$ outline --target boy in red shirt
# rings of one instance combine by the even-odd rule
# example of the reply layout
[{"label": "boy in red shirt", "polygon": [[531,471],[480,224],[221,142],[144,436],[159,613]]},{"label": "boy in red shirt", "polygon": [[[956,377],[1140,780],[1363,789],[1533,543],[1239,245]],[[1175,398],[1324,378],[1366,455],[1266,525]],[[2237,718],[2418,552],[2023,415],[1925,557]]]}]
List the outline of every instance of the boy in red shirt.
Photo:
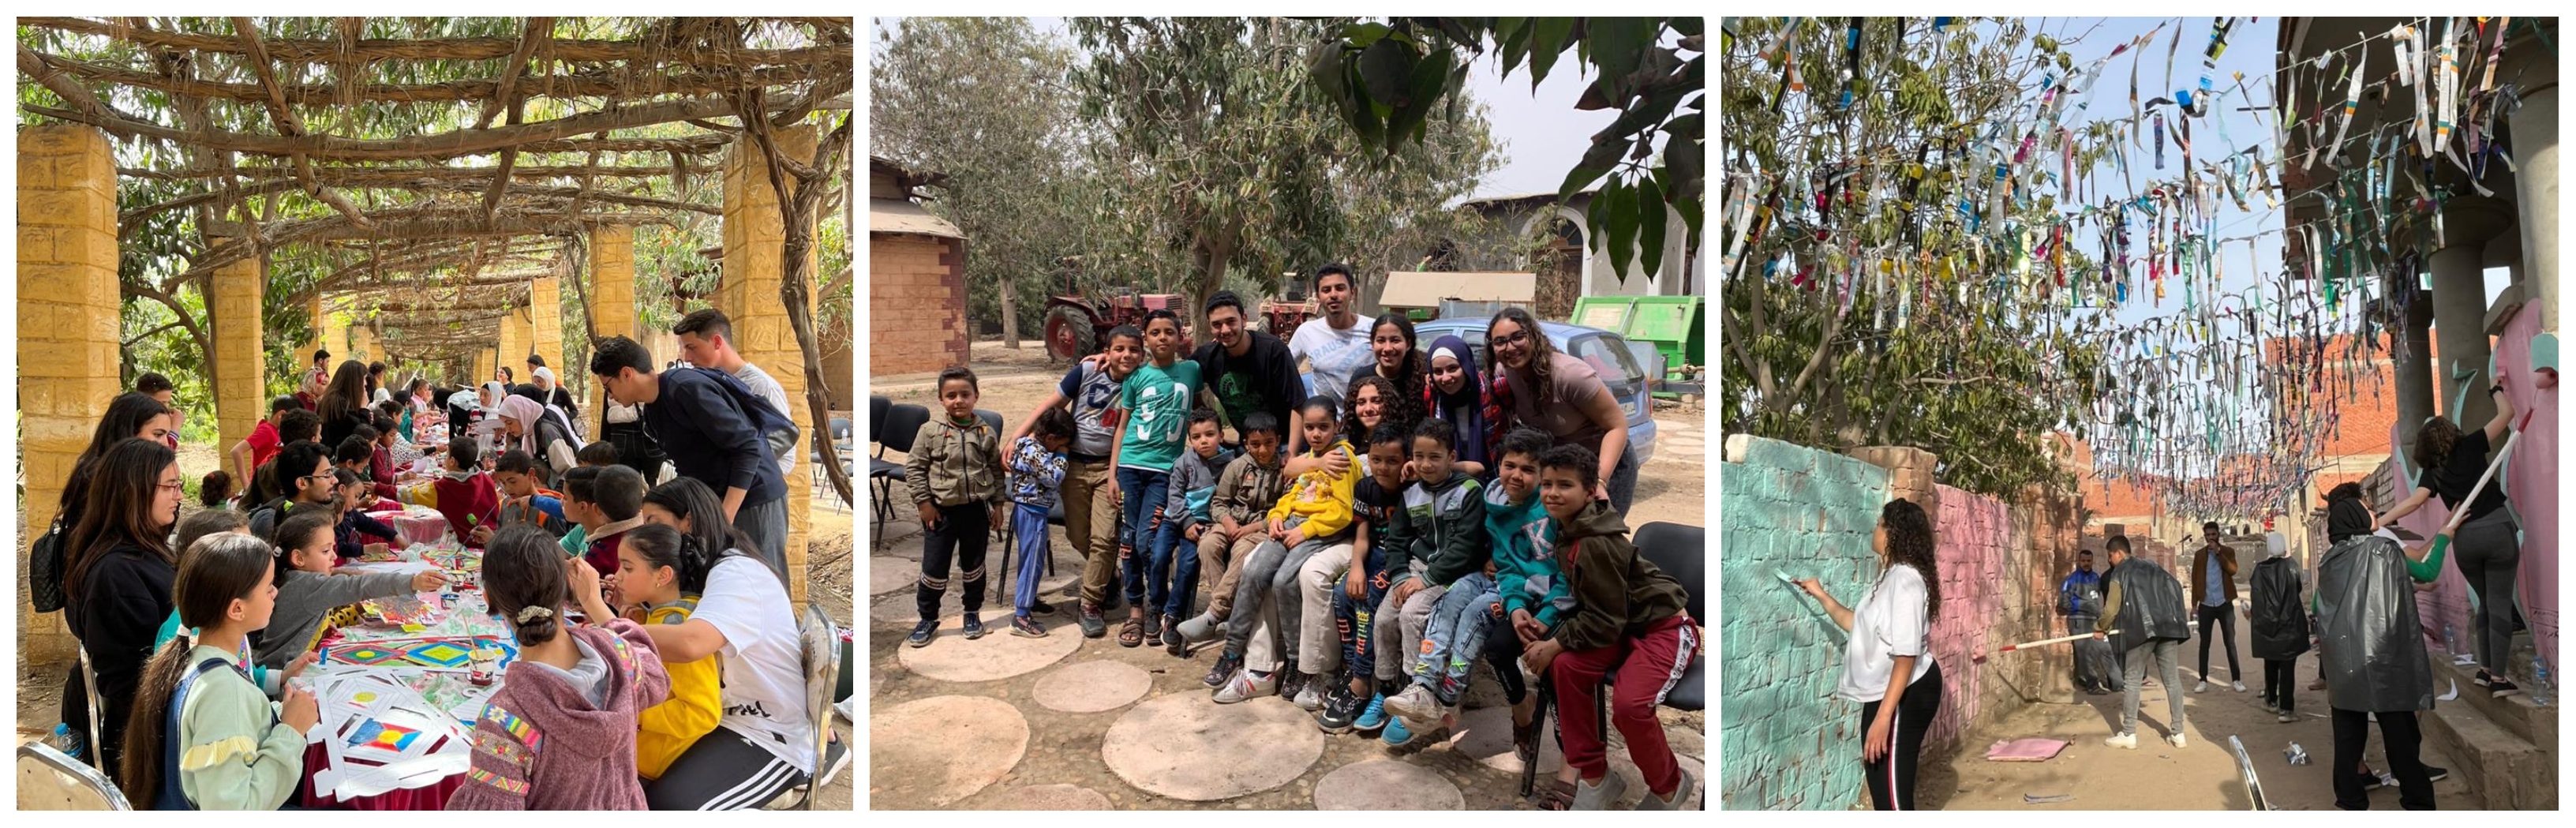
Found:
[{"label": "boy in red shirt", "polygon": [[497,523],[500,507],[498,491],[493,479],[480,468],[480,447],[470,435],[452,439],[442,464],[446,471],[431,487],[431,504],[447,519],[451,531],[469,548],[482,548],[481,542],[475,539],[474,528]]},{"label": "boy in red shirt", "polygon": [[301,409],[301,405],[292,395],[273,398],[269,416],[256,425],[253,432],[230,451],[235,479],[247,481],[252,477],[256,469],[272,460],[284,445],[278,428],[286,412]]}]

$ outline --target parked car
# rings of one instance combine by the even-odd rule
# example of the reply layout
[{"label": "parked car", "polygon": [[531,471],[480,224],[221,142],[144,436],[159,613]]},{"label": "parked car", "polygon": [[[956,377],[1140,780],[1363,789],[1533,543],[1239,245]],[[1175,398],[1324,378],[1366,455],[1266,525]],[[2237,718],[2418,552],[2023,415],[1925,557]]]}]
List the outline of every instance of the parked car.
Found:
[{"label": "parked car", "polygon": [[[1640,469],[1652,458],[1657,426],[1652,418],[1650,401],[1655,381],[1663,372],[1660,354],[1649,344],[1630,341],[1613,331],[1544,320],[1538,324],[1556,350],[1586,361],[1599,375],[1627,417],[1629,447]],[[1475,349],[1476,364],[1488,373],[1495,368],[1485,342],[1488,320],[1479,318],[1445,318],[1417,324],[1417,339],[1425,345],[1443,336],[1456,335]]]}]

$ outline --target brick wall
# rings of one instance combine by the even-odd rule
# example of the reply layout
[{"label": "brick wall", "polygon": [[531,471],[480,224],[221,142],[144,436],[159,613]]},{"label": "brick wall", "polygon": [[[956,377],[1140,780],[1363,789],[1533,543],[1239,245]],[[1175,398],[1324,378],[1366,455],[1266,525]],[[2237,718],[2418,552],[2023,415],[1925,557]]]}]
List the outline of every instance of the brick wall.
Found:
[{"label": "brick wall", "polygon": [[933,372],[970,360],[964,313],[967,299],[964,278],[963,241],[913,234],[872,234],[870,239],[869,318],[865,327],[872,347],[868,371],[871,376]]},{"label": "brick wall", "polygon": [[[18,132],[18,347],[22,354],[45,356],[21,360],[18,382],[23,522],[19,542],[28,545],[52,522],[63,485],[107,405],[119,390],[120,352],[116,175],[112,147],[105,134],[84,125],[27,126]],[[36,614],[22,601],[18,610],[19,654],[25,663],[61,663],[77,650],[58,613]],[[19,554],[17,566],[23,579],[27,556]]]}]

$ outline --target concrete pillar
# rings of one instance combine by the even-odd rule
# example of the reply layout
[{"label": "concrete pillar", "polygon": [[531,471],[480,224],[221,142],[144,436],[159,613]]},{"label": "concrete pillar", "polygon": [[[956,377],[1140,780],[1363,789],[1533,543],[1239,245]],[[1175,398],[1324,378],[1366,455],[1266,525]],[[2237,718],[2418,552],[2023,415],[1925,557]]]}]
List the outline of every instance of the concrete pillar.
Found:
[{"label": "concrete pillar", "polygon": [[211,374],[219,434],[218,453],[225,453],[248,436],[267,412],[265,403],[263,293],[265,276],[264,257],[256,257],[216,269],[211,278],[208,314],[211,322],[212,356]]},{"label": "concrete pillar", "polygon": [[[734,331],[734,346],[745,360],[761,366],[782,385],[794,410],[786,413],[800,425],[803,437],[796,451],[808,462],[814,437],[823,431],[804,402],[806,387],[803,356],[789,324],[780,291],[785,223],[758,144],[747,137],[738,139],[725,157],[723,179],[723,241],[722,280],[714,302],[727,313]],[[787,581],[792,598],[801,602],[807,593],[810,484],[802,461],[796,473],[786,476],[789,531],[786,543]],[[774,138],[778,149],[790,157],[810,159],[816,138],[811,128],[799,127],[780,131]],[[808,274],[812,273],[812,252],[808,250]]]},{"label": "concrete pillar", "polygon": [[509,311],[502,317],[498,338],[497,365],[509,368],[513,376],[512,384],[521,384],[531,381],[524,361],[529,352],[532,330],[531,318],[525,307]]},{"label": "concrete pillar", "polygon": [[556,277],[535,279],[531,285],[530,315],[532,324],[532,348],[555,373],[559,381],[565,380],[571,372],[563,362],[563,333],[561,319],[561,279]]},{"label": "concrete pillar", "polygon": [[2400,437],[2406,449],[2411,450],[2415,430],[2436,411],[2433,399],[2434,377],[2431,326],[2434,314],[2428,296],[2419,293],[2409,305],[2406,315],[2400,322],[2405,353],[2392,361]]},{"label": "concrete pillar", "polygon": [[[592,229],[588,259],[592,268],[586,294],[591,327],[602,337],[620,335],[632,337],[635,320],[633,246],[633,227],[624,225],[602,225]],[[605,413],[604,386],[592,380],[584,413],[596,424]],[[575,369],[587,373],[587,365]]]},{"label": "concrete pillar", "polygon": [[[2486,372],[2491,350],[2483,327],[2486,305],[2481,265],[2483,241],[2449,246],[2432,254],[2433,288],[2431,300],[2441,352],[2434,377],[2443,414],[2464,427],[2482,423],[2493,414],[2493,402],[2483,394],[2472,391],[2463,398],[2463,383],[2483,388],[2494,380]],[[2476,373],[2465,381],[2456,376],[2463,368]]]},{"label": "concrete pillar", "polygon": [[2552,83],[2520,99],[2520,106],[2507,115],[2514,161],[2524,281],[2539,309],[2539,326],[2543,333],[2554,333],[2559,249],[2557,240],[2559,187],[2555,138],[2557,131],[2557,85]]},{"label": "concrete pillar", "polygon": [[[44,356],[22,360],[18,380],[23,522],[18,542],[31,543],[54,519],[62,488],[108,403],[120,390],[120,289],[118,280],[117,177],[111,143],[104,134],[88,126],[63,124],[22,128],[18,134],[18,259],[17,346],[22,354]],[[75,646],[58,613],[39,615],[20,603],[20,653],[30,663],[58,663],[71,657]]]}]

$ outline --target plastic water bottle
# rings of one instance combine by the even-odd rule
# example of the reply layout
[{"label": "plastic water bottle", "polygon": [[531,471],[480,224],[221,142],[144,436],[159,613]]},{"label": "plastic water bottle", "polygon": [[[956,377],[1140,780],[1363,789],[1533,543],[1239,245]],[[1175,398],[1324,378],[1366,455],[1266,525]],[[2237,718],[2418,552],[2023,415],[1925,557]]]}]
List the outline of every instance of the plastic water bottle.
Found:
[{"label": "plastic water bottle", "polygon": [[2552,688],[2550,675],[2544,658],[2535,655],[2533,663],[2534,669],[2533,686],[2526,692],[2535,705],[2547,706],[2550,702]]},{"label": "plastic water bottle", "polygon": [[58,723],[53,729],[49,739],[51,746],[74,760],[83,760],[84,748],[74,736],[66,724]]},{"label": "plastic water bottle", "polygon": [[2444,628],[2444,640],[2446,653],[2455,654],[2461,652],[2457,642],[2455,626],[2447,623]]}]

